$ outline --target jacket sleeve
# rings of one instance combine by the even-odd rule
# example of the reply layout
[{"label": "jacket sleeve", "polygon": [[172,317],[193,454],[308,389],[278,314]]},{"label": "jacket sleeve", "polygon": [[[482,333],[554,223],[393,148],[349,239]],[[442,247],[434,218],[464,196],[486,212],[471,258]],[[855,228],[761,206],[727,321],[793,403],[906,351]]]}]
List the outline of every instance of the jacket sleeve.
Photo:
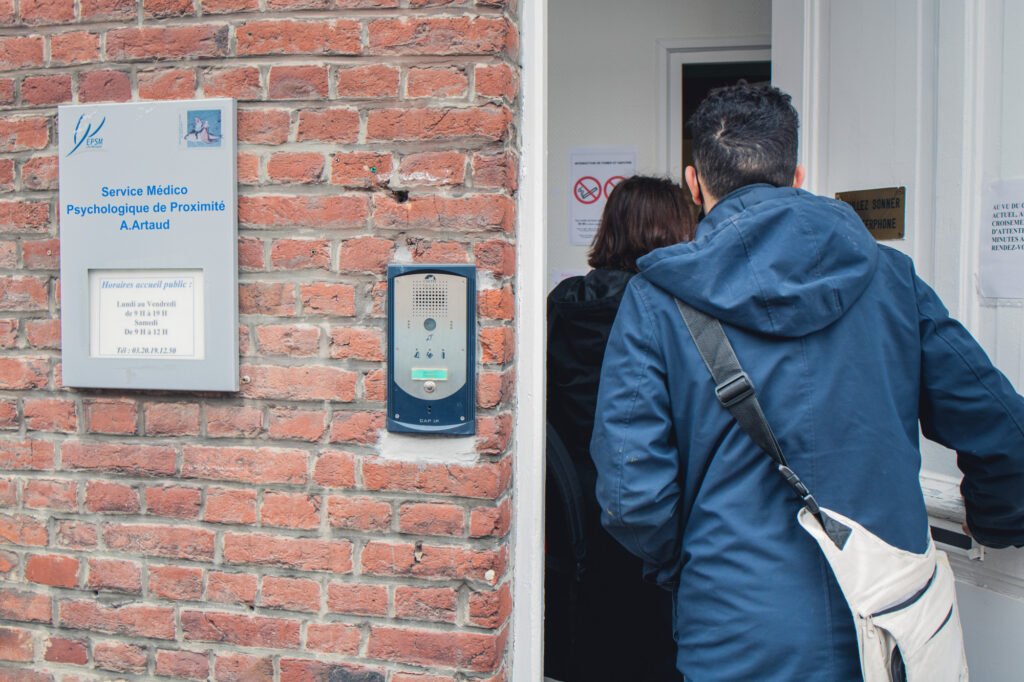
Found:
[{"label": "jacket sleeve", "polygon": [[679,455],[674,434],[667,388],[664,357],[659,346],[654,321],[635,279],[627,288],[613,326],[603,361],[591,449],[598,474],[596,492],[604,527],[627,549],[645,561],[645,574],[660,584],[668,584],[674,581],[680,559],[679,542]]},{"label": "jacket sleeve", "polygon": [[916,280],[922,353],[920,419],[923,433],[928,438],[957,451],[957,463],[964,475],[960,490],[965,503],[968,526],[977,542],[990,547],[1024,546],[1024,401],[1001,372],[995,368],[983,350],[966,329],[951,317],[933,290],[920,279]]}]

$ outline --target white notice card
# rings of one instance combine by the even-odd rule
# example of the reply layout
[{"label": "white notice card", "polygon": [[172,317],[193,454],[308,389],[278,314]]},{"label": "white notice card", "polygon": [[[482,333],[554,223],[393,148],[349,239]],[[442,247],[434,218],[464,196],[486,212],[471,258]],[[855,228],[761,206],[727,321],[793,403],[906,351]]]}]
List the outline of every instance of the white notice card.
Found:
[{"label": "white notice card", "polygon": [[980,288],[982,296],[994,298],[1024,298],[1024,179],[994,181],[986,186],[982,207],[980,258]]},{"label": "white notice card", "polygon": [[635,147],[586,147],[570,149],[569,235],[572,246],[588,246],[593,242],[608,195],[618,183],[636,173],[637,151]]}]

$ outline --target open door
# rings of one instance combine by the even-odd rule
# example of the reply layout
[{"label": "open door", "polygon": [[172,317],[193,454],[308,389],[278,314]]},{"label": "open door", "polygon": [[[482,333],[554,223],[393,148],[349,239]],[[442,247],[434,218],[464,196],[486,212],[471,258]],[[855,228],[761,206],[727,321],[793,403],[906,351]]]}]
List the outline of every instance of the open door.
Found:
[{"label": "open door", "polygon": [[[772,22],[772,81],[791,95],[801,116],[801,163],[808,169],[807,189],[822,195],[886,188],[905,188],[904,237],[884,242],[912,256],[920,276],[935,288],[952,313],[969,328],[1019,392],[1024,386],[1024,308],[1020,299],[987,299],[978,293],[983,191],[990,182],[1024,176],[1024,132],[1019,124],[1024,92],[1018,80],[1024,52],[1018,37],[1024,27],[1024,6],[1009,2],[942,3],[931,0],[864,0],[860,2],[774,0]],[[1024,631],[1024,552],[1017,550],[981,551],[956,531],[963,519],[954,454],[924,440],[922,479],[936,540],[944,541],[954,566],[972,680],[1018,679],[1024,662],[1019,632]]]}]

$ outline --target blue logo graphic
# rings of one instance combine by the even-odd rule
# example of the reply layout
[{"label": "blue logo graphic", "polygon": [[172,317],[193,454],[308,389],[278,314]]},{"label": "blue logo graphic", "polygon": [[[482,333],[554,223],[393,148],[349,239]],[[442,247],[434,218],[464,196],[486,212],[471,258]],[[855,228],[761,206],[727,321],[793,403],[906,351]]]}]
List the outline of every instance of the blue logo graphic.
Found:
[{"label": "blue logo graphic", "polygon": [[220,147],[222,138],[221,125],[221,110],[188,110],[186,116],[186,130],[183,139],[187,147]]},{"label": "blue logo graphic", "polygon": [[[79,118],[74,129],[73,138],[74,146],[66,156],[69,156],[77,151],[84,143],[85,149],[97,150],[103,148],[103,138],[97,136],[105,123],[105,116],[94,129],[90,114],[90,119],[86,120],[87,114],[82,114]],[[85,125],[83,129],[83,122]]]}]

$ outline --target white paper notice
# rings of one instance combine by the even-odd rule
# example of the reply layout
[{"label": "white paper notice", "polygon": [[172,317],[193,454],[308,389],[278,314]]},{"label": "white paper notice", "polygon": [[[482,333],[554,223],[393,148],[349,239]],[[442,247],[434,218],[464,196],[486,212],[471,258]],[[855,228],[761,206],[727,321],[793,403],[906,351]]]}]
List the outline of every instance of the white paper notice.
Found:
[{"label": "white paper notice", "polygon": [[201,270],[170,271],[166,270],[112,270],[108,271],[90,271],[91,330],[91,356],[129,358],[156,357],[201,358],[203,346],[202,333],[202,296],[203,274]]},{"label": "white paper notice", "polygon": [[589,246],[595,236],[608,195],[619,182],[635,174],[637,162],[637,149],[633,147],[584,147],[570,149],[569,196],[569,242],[575,246]]},{"label": "white paper notice", "polygon": [[980,256],[980,287],[982,296],[996,298],[1024,298],[1024,179],[994,181],[985,188],[982,210]]}]

